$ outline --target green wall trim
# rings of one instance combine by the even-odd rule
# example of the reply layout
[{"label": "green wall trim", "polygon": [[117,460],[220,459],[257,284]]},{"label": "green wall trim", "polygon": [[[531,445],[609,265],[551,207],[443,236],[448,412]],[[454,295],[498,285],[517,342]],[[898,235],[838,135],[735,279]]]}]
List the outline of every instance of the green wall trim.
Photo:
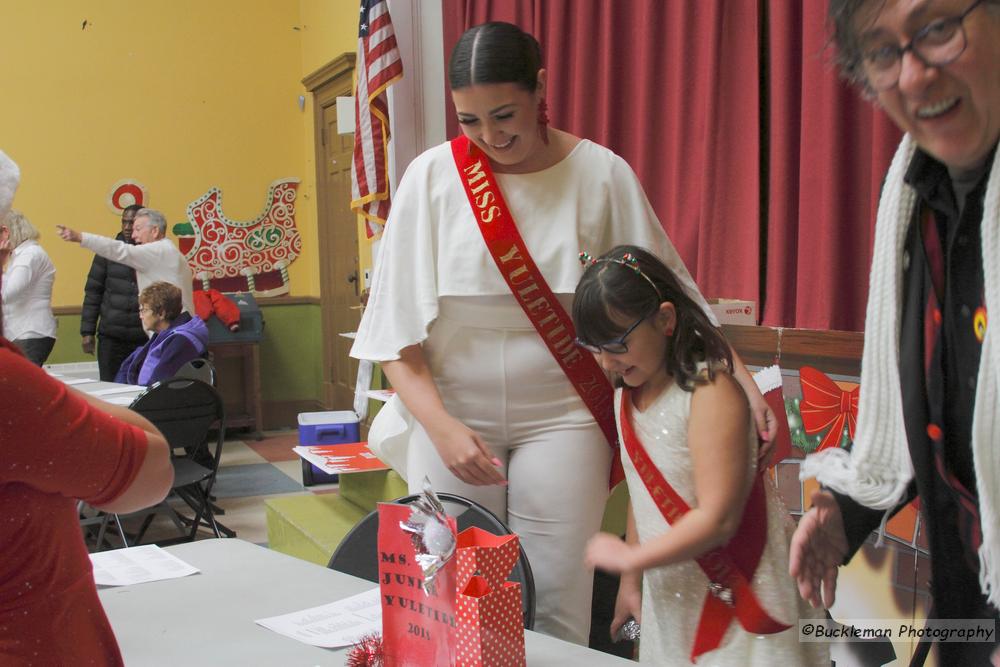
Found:
[{"label": "green wall trim", "polygon": [[[321,400],[322,369],[321,332],[321,312],[318,303],[260,304],[265,325],[260,348],[261,397],[265,401]],[[47,363],[60,363],[92,361],[95,357],[84,354],[80,346],[80,314],[59,314],[57,318],[57,342]]]}]

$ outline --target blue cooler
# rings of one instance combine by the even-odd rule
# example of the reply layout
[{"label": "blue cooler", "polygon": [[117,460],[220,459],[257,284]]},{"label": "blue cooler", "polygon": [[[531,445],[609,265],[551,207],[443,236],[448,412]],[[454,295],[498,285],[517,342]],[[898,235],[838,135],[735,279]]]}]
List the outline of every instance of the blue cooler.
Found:
[{"label": "blue cooler", "polygon": [[[329,411],[327,412],[317,412],[299,413],[298,418],[299,444],[305,446],[355,443],[360,441],[359,419],[354,411]],[[317,484],[336,483],[338,479],[338,474],[330,474],[302,459],[302,477],[304,487]]]}]

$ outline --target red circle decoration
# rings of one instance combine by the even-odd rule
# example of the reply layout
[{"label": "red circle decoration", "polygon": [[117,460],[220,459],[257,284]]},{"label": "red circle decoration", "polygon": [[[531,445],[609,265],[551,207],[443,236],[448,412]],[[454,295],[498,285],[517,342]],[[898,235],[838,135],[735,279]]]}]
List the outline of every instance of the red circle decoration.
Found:
[{"label": "red circle decoration", "polygon": [[128,180],[123,180],[112,186],[112,189],[108,197],[108,206],[116,213],[120,213],[128,206],[135,204],[142,206],[146,205],[148,198],[145,187],[136,181]]}]

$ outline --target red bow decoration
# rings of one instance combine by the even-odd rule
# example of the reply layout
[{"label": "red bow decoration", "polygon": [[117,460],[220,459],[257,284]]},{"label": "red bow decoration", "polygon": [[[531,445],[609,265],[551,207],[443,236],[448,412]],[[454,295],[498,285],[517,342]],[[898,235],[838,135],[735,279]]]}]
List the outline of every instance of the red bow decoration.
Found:
[{"label": "red bow decoration", "polygon": [[831,427],[820,443],[817,451],[838,446],[846,421],[849,437],[853,440],[857,418],[859,394],[859,386],[847,391],[842,389],[824,373],[812,367],[804,366],[800,369],[800,378],[803,397],[800,404],[800,412],[804,429],[810,435]]}]

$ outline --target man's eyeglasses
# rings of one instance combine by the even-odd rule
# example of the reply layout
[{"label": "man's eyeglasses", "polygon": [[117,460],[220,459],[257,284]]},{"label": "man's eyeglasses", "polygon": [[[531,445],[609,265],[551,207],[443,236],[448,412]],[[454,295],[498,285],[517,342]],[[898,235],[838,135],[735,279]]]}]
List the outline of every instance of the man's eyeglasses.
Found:
[{"label": "man's eyeglasses", "polygon": [[657,311],[654,311],[640,318],[628,327],[621,336],[605,343],[599,344],[591,344],[576,338],[575,343],[584,349],[594,354],[600,354],[601,350],[613,354],[623,354],[628,352],[628,346],[625,339],[644,321]]},{"label": "man's eyeglasses", "polygon": [[905,46],[899,46],[895,44],[884,44],[876,46],[864,52],[862,66],[868,83],[875,91],[883,91],[892,88],[898,83],[903,55],[909,50],[928,67],[944,66],[954,61],[963,53],[967,46],[967,37],[963,25],[964,19],[984,0],[977,0],[959,15],[937,19],[919,30]]}]

